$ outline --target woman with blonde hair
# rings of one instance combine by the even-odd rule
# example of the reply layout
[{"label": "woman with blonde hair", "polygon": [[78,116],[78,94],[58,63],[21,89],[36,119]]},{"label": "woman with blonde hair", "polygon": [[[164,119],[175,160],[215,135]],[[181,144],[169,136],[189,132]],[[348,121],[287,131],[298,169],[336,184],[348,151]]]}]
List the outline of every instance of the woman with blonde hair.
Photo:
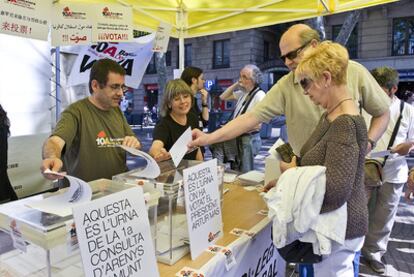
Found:
[{"label": "woman with blonde hair", "polygon": [[[168,152],[176,141],[185,131],[189,127],[193,129],[198,127],[198,119],[194,114],[189,112],[192,106],[192,92],[188,85],[181,79],[176,79],[168,82],[164,90],[162,106],[160,111],[162,118],[155,127],[153,133],[153,142],[149,152],[152,157],[157,161],[160,161],[172,158]],[[202,154],[199,148],[185,155],[183,159],[196,160],[203,160]]]},{"label": "woman with blonde hair", "polygon": [[[346,76],[349,58],[347,50],[339,44],[326,41],[315,47],[306,51],[303,58],[296,69],[295,76],[307,96],[317,105],[321,106],[325,111],[313,133],[309,138],[300,151],[300,166],[307,166],[320,165],[326,167],[326,189],[320,214],[331,212],[347,204],[347,220],[344,244],[332,243],[331,255],[323,255],[322,262],[313,265],[315,276],[353,276],[354,272],[352,263],[356,252],[361,249],[368,226],[368,215],[366,199],[363,183],[363,169],[367,143],[367,130],[366,125],[348,91],[346,84],[347,76]],[[289,168],[298,166],[295,158],[291,163],[281,163],[281,170],[285,171]]]}]

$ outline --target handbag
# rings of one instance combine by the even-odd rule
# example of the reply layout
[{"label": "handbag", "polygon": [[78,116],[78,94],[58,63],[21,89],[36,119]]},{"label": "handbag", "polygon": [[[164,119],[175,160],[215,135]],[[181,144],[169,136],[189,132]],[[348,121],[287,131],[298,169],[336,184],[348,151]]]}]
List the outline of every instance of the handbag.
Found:
[{"label": "handbag", "polygon": [[[382,185],[382,174],[383,168],[389,156],[387,155],[382,163],[374,159],[365,159],[364,170],[365,175],[364,182],[365,186],[369,188],[373,188],[378,187]],[[397,134],[402,117],[402,113],[404,108],[404,101],[400,101],[400,114],[392,133],[387,149],[390,149],[393,145]]]},{"label": "handbag", "polygon": [[382,184],[382,163],[377,160],[373,159],[366,159],[365,162],[364,166],[365,178],[364,182],[366,187],[374,188],[375,187],[380,187]]},{"label": "handbag", "polygon": [[[311,264],[318,263],[322,261],[322,256],[314,254],[312,243],[303,242],[296,240],[291,243],[285,246],[280,248],[276,248],[279,254],[286,262],[291,263],[298,263]],[[271,233],[270,231],[271,237],[271,241],[273,241],[273,225]]]},{"label": "handbag", "polygon": [[318,263],[322,261],[322,255],[318,255],[314,254],[313,249],[312,243],[304,242],[296,240],[291,243],[281,248],[277,248],[280,255],[286,262],[291,263],[296,263],[311,264]]}]

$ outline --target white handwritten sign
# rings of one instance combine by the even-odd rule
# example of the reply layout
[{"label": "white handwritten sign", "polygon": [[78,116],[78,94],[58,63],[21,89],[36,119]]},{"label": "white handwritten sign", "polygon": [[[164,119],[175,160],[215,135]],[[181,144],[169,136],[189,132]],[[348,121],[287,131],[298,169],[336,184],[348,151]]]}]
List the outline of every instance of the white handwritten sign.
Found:
[{"label": "white handwritten sign", "polygon": [[128,42],[133,40],[133,33],[132,8],[121,5],[115,5],[99,4],[92,15],[93,20],[94,22],[92,28],[92,40],[95,42],[101,42],[105,41],[110,42]]},{"label": "white handwritten sign", "polygon": [[145,205],[142,188],[138,187],[134,187],[93,201],[73,208],[73,213],[76,226],[76,232],[78,237],[84,269],[85,276],[101,277],[104,276],[159,276],[154,249],[152,242],[147,211]]},{"label": "white handwritten sign", "polygon": [[157,29],[156,35],[153,48],[153,51],[156,52],[166,53],[168,49],[168,45],[172,26],[168,24],[161,22]]},{"label": "white handwritten sign", "polygon": [[0,1],[0,25],[1,23],[0,33],[3,33],[28,38],[38,39],[48,41],[49,21],[52,4],[52,1],[36,0],[27,1],[23,0]]},{"label": "white handwritten sign", "polygon": [[186,211],[190,243],[191,258],[194,259],[216,241],[220,237],[223,235],[222,226],[222,218],[218,186],[217,169],[217,160],[214,159],[183,170],[184,186],[185,193]]},{"label": "white handwritten sign", "polygon": [[97,7],[96,5],[86,4],[61,4],[57,3],[53,5],[52,15],[51,36],[53,46],[70,45],[80,45],[91,44],[92,38],[92,23],[90,19],[91,14]]}]

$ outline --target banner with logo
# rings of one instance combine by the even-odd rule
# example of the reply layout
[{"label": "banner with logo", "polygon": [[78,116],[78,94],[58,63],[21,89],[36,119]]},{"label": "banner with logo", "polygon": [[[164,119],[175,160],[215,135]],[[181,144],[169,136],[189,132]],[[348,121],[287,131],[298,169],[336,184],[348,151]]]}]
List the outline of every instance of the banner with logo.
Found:
[{"label": "banner with logo", "polygon": [[107,41],[114,42],[128,42],[133,40],[133,31],[132,8],[120,5],[112,5],[98,4],[94,7],[94,11],[92,17],[94,23],[92,29],[92,38],[93,42]]},{"label": "banner with logo", "polygon": [[271,238],[272,223],[265,219],[260,223],[265,223],[264,227],[256,233],[256,235],[252,238],[248,236],[242,236],[227,247],[231,249],[233,255],[237,265],[228,270],[226,267],[226,256],[224,255],[218,254],[200,269],[207,276],[226,276],[243,277],[264,276],[268,277],[285,276],[285,266],[286,262],[281,258],[276,249]]},{"label": "banner with logo", "polygon": [[97,9],[97,5],[85,4],[71,4],[65,5],[57,3],[53,5],[52,13],[51,36],[53,46],[70,45],[78,45],[91,44],[92,40],[92,26],[91,15]]},{"label": "banner with logo", "polygon": [[68,82],[68,86],[72,86],[85,83],[88,83],[90,70],[95,61],[104,58],[109,58],[114,60],[120,64],[125,69],[126,73],[125,81],[126,85],[135,89],[139,87],[143,76],[153,54],[152,49],[154,35],[152,34],[147,36],[136,39],[131,43],[116,43],[102,42],[88,46],[83,46],[73,66]]},{"label": "banner with logo", "polygon": [[[217,158],[188,168],[183,170],[184,192],[185,197],[186,213],[190,244],[191,258],[194,260],[205,250],[219,238],[223,236],[222,222],[222,218],[218,185],[217,166]],[[219,275],[207,275],[210,276],[221,276]]]},{"label": "banner with logo", "polygon": [[52,1],[40,0],[2,0],[0,3],[0,33],[28,38],[43,40],[48,41],[49,23],[50,14],[52,7]]}]

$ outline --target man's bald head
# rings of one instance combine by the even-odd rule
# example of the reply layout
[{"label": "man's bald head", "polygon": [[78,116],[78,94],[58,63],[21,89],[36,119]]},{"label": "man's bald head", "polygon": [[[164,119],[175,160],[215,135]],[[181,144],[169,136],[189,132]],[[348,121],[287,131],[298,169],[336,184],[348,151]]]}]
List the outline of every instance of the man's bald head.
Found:
[{"label": "man's bald head", "polygon": [[320,37],[318,32],[310,27],[309,25],[303,24],[295,24],[288,28],[283,34],[280,41],[282,43],[283,40],[287,40],[287,39],[291,40],[293,39],[297,40],[299,44],[303,45],[310,42],[310,41],[315,40],[320,43]]}]

